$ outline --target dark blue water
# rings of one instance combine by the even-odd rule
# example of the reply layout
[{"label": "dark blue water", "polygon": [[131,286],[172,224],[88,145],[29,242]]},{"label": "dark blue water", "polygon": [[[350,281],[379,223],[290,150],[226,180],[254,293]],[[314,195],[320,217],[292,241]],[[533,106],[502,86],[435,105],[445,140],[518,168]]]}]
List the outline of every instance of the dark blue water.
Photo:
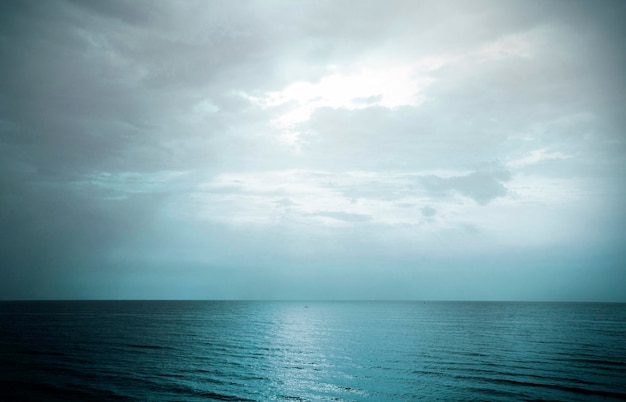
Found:
[{"label": "dark blue water", "polygon": [[83,301],[79,302],[0,302],[0,400],[140,400],[371,401],[459,400],[607,400],[626,399],[626,304],[433,302],[223,302],[201,301]]}]

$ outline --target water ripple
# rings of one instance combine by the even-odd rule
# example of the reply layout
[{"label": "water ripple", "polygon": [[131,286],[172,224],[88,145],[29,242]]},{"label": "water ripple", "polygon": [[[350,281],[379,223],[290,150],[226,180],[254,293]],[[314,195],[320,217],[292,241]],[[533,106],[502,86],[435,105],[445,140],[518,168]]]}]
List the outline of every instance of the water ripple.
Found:
[{"label": "water ripple", "polygon": [[626,306],[619,304],[516,303],[306,302],[261,302],[153,302],[0,302],[0,399],[61,400],[138,400],[313,401],[514,400],[545,400],[626,399],[626,348],[623,343],[626,330]]}]

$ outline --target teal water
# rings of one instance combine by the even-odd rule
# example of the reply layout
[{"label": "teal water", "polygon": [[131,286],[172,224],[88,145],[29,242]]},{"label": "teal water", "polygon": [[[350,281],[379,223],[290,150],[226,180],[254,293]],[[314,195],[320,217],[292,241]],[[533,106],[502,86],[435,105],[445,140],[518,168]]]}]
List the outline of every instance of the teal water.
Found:
[{"label": "teal water", "polygon": [[590,303],[405,302],[235,302],[201,301],[79,301],[75,302],[0,302],[0,400],[149,400],[204,401],[209,400],[302,401],[527,400],[626,400],[626,304]]}]

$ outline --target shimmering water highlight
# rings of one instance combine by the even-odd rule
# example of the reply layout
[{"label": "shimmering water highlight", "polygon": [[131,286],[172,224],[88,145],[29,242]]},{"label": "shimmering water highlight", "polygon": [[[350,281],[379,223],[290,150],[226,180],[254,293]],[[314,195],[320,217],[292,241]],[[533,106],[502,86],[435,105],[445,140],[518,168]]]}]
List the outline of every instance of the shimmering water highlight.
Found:
[{"label": "shimmering water highlight", "polygon": [[626,400],[626,305],[590,303],[401,302],[251,302],[185,301],[79,301],[75,302],[0,302],[0,395],[3,399],[50,400],[155,400],[204,401],[208,400],[301,401],[527,400]]}]

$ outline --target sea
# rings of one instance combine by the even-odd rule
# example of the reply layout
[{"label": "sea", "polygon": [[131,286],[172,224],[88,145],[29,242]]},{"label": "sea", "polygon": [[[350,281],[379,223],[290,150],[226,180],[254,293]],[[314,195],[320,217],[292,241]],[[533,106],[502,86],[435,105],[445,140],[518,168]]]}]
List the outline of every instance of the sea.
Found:
[{"label": "sea", "polygon": [[0,401],[67,401],[71,400],[178,401],[499,401],[537,400],[550,401],[626,400],[626,304],[592,303],[448,302],[177,301],[22,301],[0,303]]}]

